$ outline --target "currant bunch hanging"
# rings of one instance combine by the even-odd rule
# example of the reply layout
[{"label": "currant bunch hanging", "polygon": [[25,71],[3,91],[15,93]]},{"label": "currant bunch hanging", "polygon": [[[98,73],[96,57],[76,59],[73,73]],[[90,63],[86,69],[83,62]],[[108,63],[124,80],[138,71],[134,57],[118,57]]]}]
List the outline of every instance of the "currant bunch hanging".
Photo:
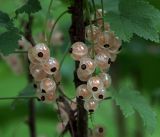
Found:
[{"label": "currant bunch hanging", "polygon": [[[118,53],[119,53],[121,46],[121,40],[117,37],[115,36],[114,32],[110,30],[109,24],[105,22],[103,25],[102,15],[102,11],[101,10],[97,10],[97,17],[100,18],[97,22],[97,24],[91,24],[85,27],[85,38],[87,43],[89,43],[88,46],[85,43],[81,42],[76,42],[71,46],[70,51],[71,55],[74,60],[79,61],[79,67],[77,70],[77,75],[80,81],[86,81],[86,84],[83,84],[77,87],[76,91],[77,97],[84,100],[84,107],[87,111],[92,112],[94,112],[97,107],[99,101],[100,101],[106,98],[106,90],[110,87],[111,83],[111,78],[109,74],[108,75],[108,71],[111,65],[116,59]],[[100,70],[97,74],[96,70]]]},{"label": "currant bunch hanging", "polygon": [[37,87],[36,94],[39,100],[46,102],[53,102],[56,98],[56,94],[57,84],[60,80],[59,66],[59,62],[55,59],[56,58],[50,57],[50,51],[48,47],[43,43],[39,43],[33,47],[29,48],[28,52],[28,56],[30,63],[29,70],[34,79],[35,85]]}]

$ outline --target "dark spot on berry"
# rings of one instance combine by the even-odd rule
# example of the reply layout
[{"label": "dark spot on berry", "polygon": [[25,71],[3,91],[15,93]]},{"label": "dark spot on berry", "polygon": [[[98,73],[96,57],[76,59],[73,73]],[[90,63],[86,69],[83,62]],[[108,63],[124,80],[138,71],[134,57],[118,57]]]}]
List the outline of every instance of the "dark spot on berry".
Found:
[{"label": "dark spot on berry", "polygon": [[56,71],[56,67],[52,67],[54,68],[51,68],[51,72],[55,72]]},{"label": "dark spot on berry", "polygon": [[93,87],[92,89],[93,91],[97,91],[99,89],[97,87]]},{"label": "dark spot on berry", "polygon": [[69,53],[72,53],[73,49],[71,47],[69,50]]},{"label": "dark spot on berry", "polygon": [[104,47],[104,48],[108,48],[109,46],[109,44],[105,44]]},{"label": "dark spot on berry", "polygon": [[110,57],[108,60],[108,64],[111,64],[112,62]]},{"label": "dark spot on berry", "polygon": [[83,96],[79,96],[80,99],[83,99]]},{"label": "dark spot on berry", "polygon": [[86,65],[84,64],[82,64],[81,67],[81,69],[85,70],[86,69]]},{"label": "dark spot on berry", "polygon": [[42,93],[46,93],[47,92],[43,89],[42,88]]},{"label": "dark spot on berry", "polygon": [[45,96],[41,96],[41,101],[44,101],[45,100]]},{"label": "dark spot on berry", "polygon": [[89,109],[90,114],[91,113],[95,111],[93,109]]},{"label": "dark spot on berry", "polygon": [[99,95],[99,97],[98,95],[99,99],[103,99],[103,95]]},{"label": "dark spot on berry", "polygon": [[104,129],[101,127],[98,129],[99,133],[103,133]]},{"label": "dark spot on berry", "polygon": [[43,57],[43,53],[41,52],[39,52],[38,55],[38,57]]},{"label": "dark spot on berry", "polygon": [[37,85],[35,84],[32,85],[34,86],[32,87],[37,88]]}]

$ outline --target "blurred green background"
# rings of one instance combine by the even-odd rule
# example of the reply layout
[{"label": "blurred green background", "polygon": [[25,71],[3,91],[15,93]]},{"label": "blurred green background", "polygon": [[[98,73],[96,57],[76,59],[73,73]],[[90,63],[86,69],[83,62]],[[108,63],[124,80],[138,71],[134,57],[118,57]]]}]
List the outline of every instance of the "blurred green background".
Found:
[{"label": "blurred green background", "polygon": [[[130,43],[123,43],[122,51],[119,55],[115,63],[111,68],[110,73],[113,79],[113,86],[117,86],[118,83],[123,83],[127,80],[132,81],[135,88],[140,91],[151,105],[153,109],[157,114],[157,120],[158,125],[153,135],[148,134],[141,124],[137,115],[133,115],[127,118],[121,117],[121,113],[118,107],[116,107],[112,100],[106,101],[100,104],[97,110],[93,116],[93,124],[100,124],[106,127],[106,137],[121,137],[119,132],[123,127],[125,130],[126,137],[160,137],[160,111],[159,107],[160,103],[160,72],[159,74],[160,66],[160,45],[146,41],[136,36],[134,36]],[[0,137],[29,137],[29,131],[28,127],[26,123],[28,112],[27,100],[19,100],[13,106],[13,100],[0,100]],[[13,97],[18,95],[20,91],[24,89],[27,84],[27,77],[25,72],[19,73],[18,74],[7,64],[5,60],[1,58],[0,61],[0,97]],[[57,123],[58,125],[58,119],[54,105],[48,105],[36,102],[36,121],[37,137],[54,137],[58,136]],[[69,44],[69,39],[68,30],[70,26],[70,15],[66,14],[58,23],[58,27],[54,33],[61,32],[64,40],[62,44],[54,45],[53,55],[57,57],[60,61],[62,58],[62,54],[65,50]],[[66,89],[66,94],[70,96],[71,98],[75,96],[73,81],[73,77],[74,63],[68,54],[63,63],[62,72],[63,80],[62,82]],[[39,41],[38,37],[40,33],[42,33],[44,26],[44,22],[47,10],[50,0],[40,0],[42,6],[42,10],[34,15],[33,33],[36,40]],[[21,0],[0,0],[0,10],[8,13],[9,15],[14,16],[14,12],[18,7],[22,5],[23,1]],[[58,15],[67,9],[67,3],[62,2],[58,0],[54,0],[52,7],[50,18],[55,20],[58,16]],[[116,1],[107,0],[106,3],[109,2],[109,4],[105,5],[105,8],[109,10],[115,7]],[[154,0],[149,1],[158,8],[160,8],[160,1]],[[23,14],[19,17],[19,21],[23,19],[26,20],[26,15]],[[16,24],[19,28],[22,25],[16,20]],[[91,123],[91,120],[88,121]]]}]

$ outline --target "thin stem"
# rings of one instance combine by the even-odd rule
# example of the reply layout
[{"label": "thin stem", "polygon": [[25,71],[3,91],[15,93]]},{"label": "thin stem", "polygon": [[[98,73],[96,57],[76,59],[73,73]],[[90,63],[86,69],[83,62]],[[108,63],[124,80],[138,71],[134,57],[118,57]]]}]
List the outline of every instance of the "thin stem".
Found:
[{"label": "thin stem", "polygon": [[16,97],[0,97],[0,100],[4,100],[15,99],[37,99],[37,97],[35,96],[20,96]]},{"label": "thin stem", "polygon": [[60,62],[60,69],[61,69],[66,56],[67,56],[69,48],[70,48],[70,43],[69,43],[63,56]]},{"label": "thin stem", "polygon": [[95,2],[96,1],[92,0],[92,3],[94,11],[94,20],[97,20],[96,11],[96,7]]},{"label": "thin stem", "polygon": [[53,0],[51,0],[49,4],[46,16],[45,21],[45,30],[44,28],[45,41],[47,41],[47,33],[46,35],[47,27],[47,23],[50,13],[51,8],[52,6]]},{"label": "thin stem", "polygon": [[101,0],[102,13],[102,17],[103,23],[102,29],[104,32],[104,11],[103,0]]},{"label": "thin stem", "polygon": [[28,53],[28,51],[22,51],[18,50],[20,51],[14,51],[14,53]]},{"label": "thin stem", "polygon": [[51,42],[51,38],[55,27],[57,23],[63,15],[64,15],[69,11],[67,10],[63,12],[62,12],[58,18],[56,20],[51,29],[48,39],[48,44],[49,46]]}]

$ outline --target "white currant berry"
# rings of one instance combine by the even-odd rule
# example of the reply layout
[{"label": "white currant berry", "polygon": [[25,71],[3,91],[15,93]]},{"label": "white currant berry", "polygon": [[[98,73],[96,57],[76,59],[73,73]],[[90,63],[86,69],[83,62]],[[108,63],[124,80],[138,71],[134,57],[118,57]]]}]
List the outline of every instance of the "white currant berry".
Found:
[{"label": "white currant berry", "polygon": [[33,46],[34,50],[33,48],[33,53],[36,59],[40,61],[45,61],[49,59],[50,55],[50,51],[48,47],[43,43],[41,43],[37,44],[34,48]]},{"label": "white currant berry", "polygon": [[85,84],[81,84],[83,85],[78,86],[76,91],[77,93],[77,97],[81,98],[79,99],[84,99],[84,100],[88,99],[92,97],[92,93],[87,89],[87,85]]},{"label": "white currant berry", "polygon": [[98,103],[95,99],[91,98],[91,99],[85,101],[84,106],[85,109],[89,112],[94,112],[96,110]]},{"label": "white currant berry", "polygon": [[101,47],[106,48],[106,49],[110,47],[109,43],[110,33],[107,31],[105,31],[101,33],[98,35],[98,43]]},{"label": "white currant berry", "polygon": [[35,58],[35,57],[33,53],[33,47],[30,47],[28,50],[28,58],[30,62],[36,64],[40,62]]},{"label": "white currant berry", "polygon": [[60,68],[59,63],[55,58],[50,57],[49,59],[45,61],[42,65],[45,72],[49,74],[54,74],[58,72],[59,70],[59,66]]},{"label": "white currant berry", "polygon": [[94,99],[99,100],[103,100],[105,98],[106,94],[104,87],[103,89],[97,92],[94,92],[93,95]]},{"label": "white currant berry", "polygon": [[41,65],[39,64],[30,64],[30,72],[33,77],[35,81],[40,81],[48,76],[48,74],[43,70]]},{"label": "white currant berry", "polygon": [[109,53],[105,52],[100,52],[102,53],[98,53],[95,57],[95,60],[98,67],[103,70],[107,70],[110,66],[111,62],[111,58]]},{"label": "white currant berry", "polygon": [[82,69],[78,68],[77,71],[77,77],[82,81],[86,81],[92,76],[86,71],[85,73]]},{"label": "white currant berry", "polygon": [[47,93],[53,91],[53,93],[56,89],[56,84],[54,80],[53,82],[53,80],[49,78],[47,78],[43,79],[40,83],[40,88],[42,92]]},{"label": "white currant berry", "polygon": [[82,42],[75,42],[70,49],[70,51],[68,52],[70,52],[73,59],[76,60],[80,60],[81,57],[82,59],[82,57],[87,55],[88,53],[88,47]]},{"label": "white currant berry", "polygon": [[57,72],[53,74],[54,79],[56,83],[59,83],[61,80],[61,75],[60,71],[57,71]]},{"label": "white currant berry", "polygon": [[109,50],[116,53],[117,51],[118,53],[121,48],[121,44],[122,44],[121,40],[117,37],[115,35],[113,32],[110,32],[109,45],[110,45]]},{"label": "white currant berry", "polygon": [[111,84],[111,78],[109,74],[105,73],[100,73],[99,76],[102,80],[104,85],[104,87],[109,88]]},{"label": "white currant berry", "polygon": [[97,92],[103,89],[104,85],[103,86],[103,82],[100,77],[96,76],[94,76],[90,78],[89,79],[87,82],[87,87],[89,91],[93,92]]},{"label": "white currant berry", "polygon": [[105,131],[103,126],[99,126],[99,125],[95,127],[94,127],[93,131],[93,135],[96,137],[104,137],[105,135]]},{"label": "white currant berry", "polygon": [[100,29],[94,25],[89,26],[91,25],[87,26],[85,29],[85,34],[86,40],[87,40],[92,43],[92,42],[96,43],[97,41],[98,36],[100,32]]},{"label": "white currant berry", "polygon": [[83,73],[87,72],[85,73],[91,74],[95,71],[96,65],[95,61],[92,59],[88,57],[84,57],[80,59],[80,62],[79,67],[82,71]]},{"label": "white currant berry", "polygon": [[37,97],[39,101],[41,101],[45,103],[51,103],[56,100],[56,92],[54,91],[50,91],[46,93],[45,93],[39,89],[37,89],[36,94]]}]

